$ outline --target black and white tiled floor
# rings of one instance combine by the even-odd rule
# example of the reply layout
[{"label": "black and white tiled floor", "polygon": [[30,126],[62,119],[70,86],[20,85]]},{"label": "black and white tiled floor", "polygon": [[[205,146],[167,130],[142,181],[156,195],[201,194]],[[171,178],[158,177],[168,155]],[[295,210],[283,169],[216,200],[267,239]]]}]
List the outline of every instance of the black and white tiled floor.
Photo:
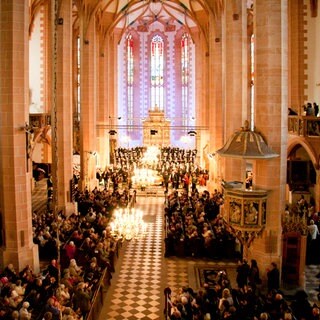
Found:
[{"label": "black and white tiled floor", "polygon": [[47,206],[47,179],[43,179],[41,180],[36,182],[33,188],[32,195],[32,211],[36,213],[40,213],[46,210]]},{"label": "black and white tiled floor", "polygon": [[316,277],[320,272],[320,265],[307,265],[305,269],[306,289],[310,301],[317,304],[318,305],[320,305],[318,299],[320,279]]},{"label": "black and white tiled floor", "polygon": [[122,248],[118,266],[107,294],[107,298],[99,319],[118,320],[150,319],[152,320],[161,319],[162,290],[163,264],[163,207],[164,197],[139,197],[135,207],[143,211],[143,221],[148,224],[145,236],[139,239],[133,239],[124,243]]},{"label": "black and white tiled floor", "polygon": [[143,211],[143,219],[147,224],[147,228],[145,236],[139,239],[133,239],[124,243],[120,257],[121,265],[118,266],[107,295],[107,300],[104,304],[105,308],[102,311],[100,319],[116,320],[119,319],[152,319],[150,320],[160,319],[161,301],[162,270],[163,250],[162,246],[163,238],[163,221],[161,212],[164,198],[156,197],[148,197],[146,201],[141,201],[140,196],[135,207]]}]

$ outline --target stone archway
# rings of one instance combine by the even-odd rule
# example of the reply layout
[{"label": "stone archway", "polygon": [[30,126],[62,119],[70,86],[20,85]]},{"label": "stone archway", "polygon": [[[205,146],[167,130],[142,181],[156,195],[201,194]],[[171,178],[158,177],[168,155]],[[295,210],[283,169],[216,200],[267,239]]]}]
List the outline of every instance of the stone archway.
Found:
[{"label": "stone archway", "polygon": [[[319,187],[317,181],[319,181],[319,160],[313,147],[304,138],[298,137],[291,140],[288,145],[287,160],[288,158],[287,183],[288,190],[287,205],[287,209],[283,219],[283,248],[284,256],[287,255],[291,257],[291,262],[285,267],[289,269],[284,270],[287,274],[290,268],[295,271],[299,270],[307,264],[320,264],[319,258],[313,259],[315,250],[319,250],[320,246],[319,238],[312,243],[312,251],[311,248],[311,240],[307,239],[308,231],[307,227],[312,219],[319,224],[320,219],[318,219],[319,203],[317,203],[319,196]],[[298,272],[300,276],[295,279],[300,284],[302,283],[301,274]],[[301,198],[305,200],[305,205],[300,205]],[[304,181],[299,181],[300,177],[305,177]],[[293,259],[298,256],[301,258]],[[285,239],[291,239],[286,242]],[[297,179],[296,184],[294,179]]]},{"label": "stone archway", "polygon": [[288,146],[287,165],[287,182],[288,190],[287,199],[290,204],[296,201],[294,193],[304,192],[309,193],[308,198],[308,202],[311,199],[317,199],[319,195],[317,184],[317,177],[319,174],[319,169],[318,160],[315,153],[310,145],[304,141],[298,140]]}]

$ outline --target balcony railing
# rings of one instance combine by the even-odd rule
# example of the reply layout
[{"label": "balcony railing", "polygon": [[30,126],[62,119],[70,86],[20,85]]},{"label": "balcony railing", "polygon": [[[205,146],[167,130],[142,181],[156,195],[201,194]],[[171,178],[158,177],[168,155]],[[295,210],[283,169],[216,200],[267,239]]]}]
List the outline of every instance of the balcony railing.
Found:
[{"label": "balcony railing", "polygon": [[320,138],[320,117],[311,116],[307,116],[289,115],[288,118],[288,133],[291,134],[299,136],[309,137],[316,138]]}]

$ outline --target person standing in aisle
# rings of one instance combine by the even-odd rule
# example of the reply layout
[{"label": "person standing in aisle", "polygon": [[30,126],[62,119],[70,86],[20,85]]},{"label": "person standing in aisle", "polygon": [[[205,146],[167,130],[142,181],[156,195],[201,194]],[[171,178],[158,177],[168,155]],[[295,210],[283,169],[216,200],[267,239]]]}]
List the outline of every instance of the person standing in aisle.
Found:
[{"label": "person standing in aisle", "polygon": [[271,265],[271,269],[269,270],[267,270],[267,278],[268,292],[272,291],[273,290],[278,290],[280,287],[280,273],[276,263],[272,261]]}]

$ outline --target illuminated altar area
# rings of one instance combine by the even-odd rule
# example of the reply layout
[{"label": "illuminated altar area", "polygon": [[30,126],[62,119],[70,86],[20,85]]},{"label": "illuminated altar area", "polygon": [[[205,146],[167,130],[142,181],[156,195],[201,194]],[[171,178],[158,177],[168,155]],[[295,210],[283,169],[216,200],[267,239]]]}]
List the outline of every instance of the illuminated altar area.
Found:
[{"label": "illuminated altar area", "polygon": [[155,170],[147,168],[142,168],[140,169],[138,168],[134,170],[134,174],[132,177],[132,182],[135,187],[143,187],[161,185],[162,183],[162,177],[157,174],[159,173]]},{"label": "illuminated altar area", "polygon": [[135,187],[142,187],[153,186],[162,184],[162,178],[157,171],[154,169],[160,159],[160,149],[155,146],[149,146],[146,151],[142,159],[142,163],[143,167],[134,169],[132,178],[132,182]]}]

